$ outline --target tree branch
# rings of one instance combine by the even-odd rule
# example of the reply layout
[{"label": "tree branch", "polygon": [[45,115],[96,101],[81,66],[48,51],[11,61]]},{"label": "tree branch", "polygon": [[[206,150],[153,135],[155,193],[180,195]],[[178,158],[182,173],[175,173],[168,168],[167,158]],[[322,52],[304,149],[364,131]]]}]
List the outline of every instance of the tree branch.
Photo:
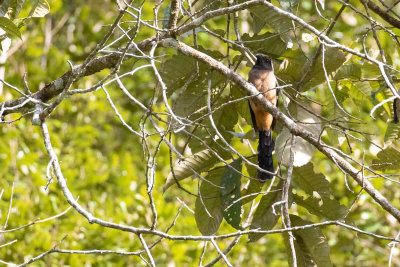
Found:
[{"label": "tree branch", "polygon": [[[259,95],[253,99],[263,105],[264,109],[284,124],[292,134],[299,136],[314,146],[336,164],[340,168],[348,173],[359,185],[363,187],[366,191],[380,206],[391,214],[400,222],[400,211],[395,207],[378,191],[374,187],[368,180],[363,179],[362,174],[354,167],[336,152],[319,141],[319,137],[300,126],[279,110],[270,102],[263,97]],[[211,57],[201,52],[196,50],[189,46],[174,39],[170,38],[165,40],[161,41],[161,45],[175,49],[186,55],[191,56],[207,64],[212,68],[218,71],[234,82],[249,94],[256,94],[258,92],[252,84],[247,82],[239,75]]]},{"label": "tree branch", "polygon": [[366,0],[360,0],[361,2],[366,4],[367,6],[384,20],[393,26],[400,29],[400,20],[393,18],[395,17],[390,16],[388,12],[387,11],[382,9],[374,3],[372,1]]}]

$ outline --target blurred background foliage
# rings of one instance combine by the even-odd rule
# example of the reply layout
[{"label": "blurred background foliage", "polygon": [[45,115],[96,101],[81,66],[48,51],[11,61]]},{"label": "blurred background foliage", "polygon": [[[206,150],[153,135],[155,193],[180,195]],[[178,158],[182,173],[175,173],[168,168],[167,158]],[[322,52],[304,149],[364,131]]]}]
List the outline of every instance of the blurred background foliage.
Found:
[{"label": "blurred background foliage", "polygon": [[[63,172],[74,195],[93,214],[106,220],[138,227],[150,227],[152,220],[146,186],[146,163],[148,155],[141,139],[129,132],[116,117],[103,91],[99,90],[94,93],[70,96],[48,118],[52,142],[58,154]],[[6,82],[23,89],[23,74],[27,71],[29,88],[34,92],[57,78],[69,69],[68,60],[75,64],[81,63],[108,30],[118,13],[118,8],[114,1],[104,0],[80,1],[48,1],[51,9],[47,16],[31,20],[21,28],[22,39],[12,38],[11,53],[4,65]],[[371,165],[375,164],[378,171],[395,174],[400,168],[398,161],[393,163],[391,169],[379,167],[382,163],[390,162],[400,149],[398,138],[400,128],[389,123],[392,118],[392,107],[388,104],[378,109],[374,120],[368,115],[374,105],[391,96],[376,66],[334,49],[327,49],[325,55],[333,89],[340,104],[352,115],[360,118],[360,123],[343,122],[343,125],[371,134],[352,133],[362,141],[352,138],[348,142],[342,132],[327,128],[321,139],[326,143],[342,150],[358,161]],[[56,183],[50,184],[48,190],[44,190],[47,183],[46,171],[49,160],[44,147],[40,129],[32,125],[28,116],[17,122],[0,126],[0,189],[4,190],[0,202],[0,219],[5,224],[14,185],[11,210],[7,229],[15,228],[40,218],[45,219],[66,210],[69,206]],[[306,221],[318,222],[322,219],[338,219],[354,204],[346,222],[364,230],[387,236],[395,237],[400,229],[396,220],[385,212],[364,192],[357,198],[360,187],[317,151],[308,165],[295,169],[294,188],[293,221],[300,225]],[[73,209],[61,217],[13,232],[1,234],[2,244],[17,239],[16,243],[0,249],[0,261],[21,263],[52,248],[57,241],[68,235],[59,248],[82,250],[101,249],[136,251],[143,248],[135,235],[90,224]],[[243,42],[255,53],[265,53],[275,58],[276,74],[287,83],[295,84],[302,76],[319,44],[315,36],[298,26],[294,35],[291,22],[265,8],[258,7],[239,13],[239,23]],[[199,74],[187,89],[181,89],[196,69],[196,62],[171,50],[161,48],[157,50],[163,78],[169,89],[168,96],[176,114],[194,119],[201,117],[205,113],[192,113],[205,104],[209,71],[204,64],[199,64]],[[165,231],[176,215],[181,204],[178,198],[187,204],[170,233],[180,235],[200,235],[193,212],[197,199],[174,186],[162,193],[170,168],[170,151],[163,143],[156,157],[156,181],[153,193],[158,213],[158,229]],[[320,228],[330,248],[330,261],[335,266],[386,266],[390,251],[388,243],[335,226]],[[284,235],[242,237],[230,253],[229,258],[233,266],[288,266]],[[380,59],[376,44],[371,34],[368,21],[347,7],[336,23],[330,38],[361,52],[363,37],[370,56]],[[251,128],[246,102],[242,101],[222,109],[214,117],[225,138],[241,153],[248,156],[252,154],[247,144],[227,131],[247,133]],[[138,256],[98,255],[77,255],[54,253],[33,264],[39,266],[133,266],[145,265]],[[151,251],[159,266],[196,266],[203,249],[203,243],[165,240]],[[311,79],[300,88],[303,95],[321,104],[315,107],[327,119],[344,118],[345,114],[336,107],[319,64],[311,72]],[[136,75],[123,78],[124,85],[141,102],[159,112],[164,112],[153,71],[145,67]],[[226,44],[217,37],[212,37],[203,30],[197,33],[199,49],[230,66],[237,66],[237,72],[246,78],[251,64],[242,58],[239,50],[232,46],[228,57]],[[334,18],[343,4],[336,1],[328,1],[324,10],[312,1],[282,1],[271,1],[276,5],[293,12],[318,29],[325,29],[330,24],[318,15],[316,7],[329,19]],[[112,83],[107,88],[125,121],[138,131],[141,124],[150,132],[154,132],[143,111],[129,101]],[[323,189],[329,199],[336,202],[313,213],[304,207],[313,202],[301,179],[314,176],[329,187]],[[214,107],[245,95],[218,73],[212,72]],[[392,177],[397,183],[380,178],[371,179],[375,187],[396,206],[400,206],[397,175]],[[399,48],[385,31],[378,31],[378,36],[389,63],[396,69],[400,63]],[[174,145],[187,156],[203,150],[204,146],[195,139],[189,141],[189,149],[184,149],[187,137],[177,132],[172,138]],[[227,38],[227,16],[220,16],[205,23],[205,27]],[[89,88],[108,74],[108,69],[75,82],[72,89]],[[144,60],[129,59],[121,67],[121,74],[148,63]],[[155,1],[148,1],[143,5],[142,19],[152,20]],[[0,94],[0,102],[19,97],[18,93],[4,86]],[[143,26],[136,38],[137,42],[154,35],[154,30]],[[191,179],[181,180],[181,185],[192,192],[197,192],[198,183]],[[160,142],[160,136],[154,135],[147,139],[152,155]],[[218,149],[204,128],[195,133],[214,148]],[[217,256],[215,249],[207,249],[202,263],[207,263]],[[217,234],[229,233],[235,229],[223,220]],[[217,164],[215,170],[204,169],[203,174],[212,177],[217,172],[222,173]],[[193,34],[178,37],[187,44],[193,44]],[[231,16],[229,27],[229,39],[236,40]],[[126,30],[133,25],[132,18],[126,18],[121,26]],[[161,4],[158,14],[162,18],[169,1]],[[209,8],[214,9],[233,3],[217,2]],[[399,251],[395,250],[394,265],[400,265]],[[357,1],[350,1],[356,8],[363,10],[362,4]],[[243,214],[248,214],[250,206],[243,203]],[[256,172],[247,166],[242,172],[250,174]],[[148,243],[156,241],[157,237],[146,236]],[[219,241],[220,247],[225,248],[229,241]],[[210,1],[199,1],[199,7],[208,5]],[[265,190],[269,185],[260,186],[255,191]],[[296,92],[286,89],[289,95],[298,96]],[[124,44],[123,40],[112,46],[115,48]],[[400,29],[392,28],[394,34],[400,34]],[[226,155],[229,162],[236,157]],[[256,150],[256,140],[250,143]],[[122,32],[116,31],[113,40]],[[329,214],[333,207],[339,209]],[[14,114],[7,119],[18,118]],[[247,182],[242,176],[242,185]]]}]

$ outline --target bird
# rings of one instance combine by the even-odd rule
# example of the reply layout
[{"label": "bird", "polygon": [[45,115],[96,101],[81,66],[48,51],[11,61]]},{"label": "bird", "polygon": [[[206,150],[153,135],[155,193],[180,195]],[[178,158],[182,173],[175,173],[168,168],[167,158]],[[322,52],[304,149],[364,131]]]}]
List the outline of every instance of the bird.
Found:
[{"label": "bird", "polygon": [[[249,102],[249,107],[254,130],[259,133],[258,154],[258,164],[260,168],[271,173],[268,173],[258,170],[257,177],[261,182],[265,182],[267,179],[271,179],[273,176],[274,170],[272,153],[275,145],[272,135],[271,130],[274,126],[275,122],[274,118],[271,113],[266,112],[261,104],[254,102],[250,97]],[[263,54],[257,54],[255,63],[248,75],[248,81],[253,84],[258,91],[263,93],[261,94],[274,105],[277,106],[277,82],[275,74],[274,75],[273,64],[271,58]]]}]

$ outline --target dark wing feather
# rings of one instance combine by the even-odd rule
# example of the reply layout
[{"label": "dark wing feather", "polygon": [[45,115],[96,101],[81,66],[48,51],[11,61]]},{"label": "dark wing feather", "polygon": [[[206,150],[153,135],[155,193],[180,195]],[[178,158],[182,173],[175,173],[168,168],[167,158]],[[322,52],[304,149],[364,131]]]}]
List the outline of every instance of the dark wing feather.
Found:
[{"label": "dark wing feather", "polygon": [[258,132],[258,129],[256,123],[255,115],[251,107],[250,102],[248,99],[248,103],[251,117],[253,125],[254,130],[257,132]]}]

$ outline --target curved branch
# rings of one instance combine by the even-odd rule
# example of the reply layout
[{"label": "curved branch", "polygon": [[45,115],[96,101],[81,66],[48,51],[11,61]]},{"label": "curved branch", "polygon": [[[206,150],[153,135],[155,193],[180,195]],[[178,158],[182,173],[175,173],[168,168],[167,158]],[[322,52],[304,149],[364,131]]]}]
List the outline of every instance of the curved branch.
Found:
[{"label": "curved branch", "polygon": [[[396,218],[400,223],[400,211],[395,207],[378,191],[374,187],[369,181],[363,178],[361,172],[354,167],[336,152],[322,143],[317,136],[300,126],[279,110],[270,102],[266,100],[263,96],[258,95],[253,99],[263,105],[264,109],[270,113],[287,127],[291,133],[302,138],[314,146],[336,164],[340,168],[348,173],[360,186],[364,188],[369,195],[384,209]],[[174,39],[170,38],[165,40],[161,41],[161,45],[176,49],[184,54],[195,58],[207,64],[212,68],[218,71],[236,83],[241,89],[245,90],[248,94],[252,94],[256,95],[258,91],[256,89],[252,84],[244,80],[241,76],[213,58],[201,52],[196,50],[189,46]]]},{"label": "curved branch", "polygon": [[[393,70],[393,67],[357,51],[340,44],[331,39],[320,31],[292,13],[283,10],[277,7],[265,0],[251,0],[246,2],[228,7],[210,11],[195,19],[191,22],[185,25],[163,33],[158,36],[154,36],[137,43],[133,43],[127,52],[144,51],[150,50],[153,42],[160,41],[171,37],[180,35],[201,26],[206,21],[215,17],[243,10],[260,5],[265,5],[272,9],[279,14],[293,20],[315,34],[328,45],[359,57],[378,65],[380,64]],[[80,74],[74,80],[76,81],[85,76],[88,76],[103,70],[113,68],[118,62],[121,56],[120,51],[116,51],[105,56],[101,56],[90,61],[86,66],[82,65],[75,66],[75,71]],[[32,95],[32,98],[39,100],[45,103],[58,95],[62,92],[65,85],[72,76],[72,72],[68,71],[61,76]],[[23,97],[17,99],[0,103],[0,105],[3,111],[0,115],[5,115],[13,113],[23,113],[35,108],[35,104]]]}]

